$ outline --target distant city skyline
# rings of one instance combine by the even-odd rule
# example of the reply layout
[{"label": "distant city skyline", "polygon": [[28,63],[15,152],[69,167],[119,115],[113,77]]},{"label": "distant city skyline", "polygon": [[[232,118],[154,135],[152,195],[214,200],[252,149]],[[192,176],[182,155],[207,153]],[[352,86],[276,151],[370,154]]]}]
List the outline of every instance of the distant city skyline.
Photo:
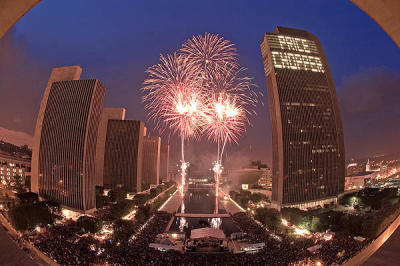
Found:
[{"label": "distant city skyline", "polygon": [[[106,1],[97,1],[95,7],[88,1],[73,1],[60,3],[44,1],[22,18],[0,42],[0,56],[4,59],[0,64],[0,91],[7,101],[0,108],[0,127],[32,134],[44,87],[51,68],[55,66],[77,64],[81,65],[88,71],[83,75],[99,77],[108,88],[105,106],[119,106],[127,109],[127,119],[145,120],[145,112],[141,103],[139,89],[144,78],[144,70],[156,62],[160,53],[169,53],[179,48],[179,44],[193,35],[207,32],[216,33],[236,43],[242,65],[248,68],[247,74],[254,77],[260,91],[267,95],[258,47],[263,35],[277,24],[305,29],[319,36],[330,63],[342,110],[347,157],[365,157],[375,154],[390,153],[399,149],[394,141],[400,129],[398,123],[394,123],[399,116],[396,103],[400,97],[400,74],[394,70],[400,68],[400,54],[397,47],[376,23],[349,1],[337,1],[330,3],[285,1],[286,3],[257,1],[249,3],[237,2],[229,8],[230,12],[224,12],[225,1],[216,2],[206,1],[194,11],[190,5],[172,3],[155,5],[150,3],[136,6],[132,3],[119,6],[106,6]],[[235,162],[256,159],[261,159],[271,165],[271,133],[268,108],[259,105],[258,115],[252,118],[253,127],[249,128],[238,146],[229,147],[227,151],[228,157]],[[199,142],[188,151],[189,161],[196,158],[189,153],[197,154],[202,151],[213,153],[212,147]],[[164,135],[163,142],[170,142],[172,161],[179,142],[174,138]],[[207,21],[202,20],[202,14],[207,14]],[[268,98],[264,97],[263,102],[268,106]],[[175,12],[179,12],[180,16],[174,16]],[[147,125],[150,132],[153,126]],[[201,154],[207,160],[207,154]]]}]

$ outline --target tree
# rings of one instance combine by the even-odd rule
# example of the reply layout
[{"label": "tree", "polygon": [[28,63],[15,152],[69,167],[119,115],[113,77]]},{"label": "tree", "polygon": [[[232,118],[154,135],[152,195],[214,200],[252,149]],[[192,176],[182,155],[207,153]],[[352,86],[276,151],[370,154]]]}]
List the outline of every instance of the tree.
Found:
[{"label": "tree", "polygon": [[250,195],[250,199],[253,203],[257,203],[264,200],[265,202],[267,199],[267,198],[264,194],[260,193],[253,193]]},{"label": "tree", "polygon": [[114,222],[113,230],[114,228],[113,238],[118,241],[127,241],[131,237],[134,232],[134,228],[135,230],[134,224],[130,221],[123,220],[119,219]]},{"label": "tree", "polygon": [[147,194],[136,194],[134,198],[135,202],[136,200],[137,205],[142,205],[146,203],[149,198],[149,195]]},{"label": "tree", "polygon": [[127,215],[134,209],[135,205],[134,201],[125,199],[125,200],[117,202],[116,204],[112,206],[110,213],[112,219],[120,219],[125,216]]},{"label": "tree", "polygon": [[24,192],[20,193],[17,193],[17,196],[21,202],[21,203],[26,204],[32,204],[39,201],[37,193],[29,192]]},{"label": "tree", "polygon": [[42,204],[34,203],[36,204],[26,204],[17,206],[12,209],[8,212],[11,222],[16,230],[22,231],[32,229],[38,226],[43,226],[48,224],[52,224],[54,221],[54,216],[46,205]]},{"label": "tree", "polygon": [[150,216],[151,212],[151,210],[150,206],[147,205],[141,206],[140,205],[136,213],[135,218],[138,222],[142,222],[147,220]]},{"label": "tree", "polygon": [[95,233],[99,232],[101,230],[102,226],[102,221],[99,219],[94,217],[86,216],[80,216],[77,221],[77,223],[80,227],[84,228],[86,232]]},{"label": "tree", "polygon": [[157,189],[155,188],[151,188],[150,191],[150,198],[154,198],[157,194]]},{"label": "tree", "polygon": [[126,194],[127,192],[122,188],[117,188],[113,190],[110,190],[108,193],[108,197],[109,197],[111,202],[116,202],[124,200],[126,198]]}]

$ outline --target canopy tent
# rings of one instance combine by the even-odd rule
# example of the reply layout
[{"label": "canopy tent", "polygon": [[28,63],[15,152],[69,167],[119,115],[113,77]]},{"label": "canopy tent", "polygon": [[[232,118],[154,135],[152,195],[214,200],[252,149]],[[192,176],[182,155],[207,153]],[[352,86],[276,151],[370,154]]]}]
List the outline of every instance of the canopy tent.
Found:
[{"label": "canopy tent", "polygon": [[190,238],[192,239],[196,239],[213,238],[221,240],[226,239],[226,237],[223,231],[219,229],[210,228],[206,227],[207,228],[203,228],[195,229],[191,230],[191,233]]},{"label": "canopy tent", "polygon": [[319,249],[323,247],[320,245],[315,245],[306,249],[308,250],[308,251],[312,253],[314,253]]},{"label": "canopy tent", "polygon": [[167,245],[156,243],[152,243],[148,245],[150,246],[149,247],[160,250],[171,250],[180,251],[180,248],[178,246],[172,245]]}]

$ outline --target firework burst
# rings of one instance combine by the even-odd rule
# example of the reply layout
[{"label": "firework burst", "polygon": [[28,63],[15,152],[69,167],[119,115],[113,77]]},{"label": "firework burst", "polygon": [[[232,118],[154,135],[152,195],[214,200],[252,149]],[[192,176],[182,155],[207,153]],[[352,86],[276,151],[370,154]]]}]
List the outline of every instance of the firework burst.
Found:
[{"label": "firework burst", "polygon": [[184,155],[184,145],[185,139],[192,137],[199,137],[201,125],[203,121],[204,100],[201,88],[198,87],[199,76],[197,67],[186,58],[175,53],[166,57],[160,56],[160,63],[147,69],[148,78],[144,81],[144,85],[142,89],[145,94],[143,99],[146,104],[149,118],[154,121],[161,132],[168,127],[173,133],[178,134],[181,138],[181,149],[182,153],[181,168],[182,183],[181,186],[181,194],[183,194],[186,176],[186,171],[188,164],[185,160]]},{"label": "firework burst", "polygon": [[234,68],[238,67],[238,62],[235,45],[229,41],[223,38],[213,34],[205,33],[203,37],[203,35],[194,36],[181,46],[180,52],[187,58],[197,67],[201,70],[200,74],[201,73],[205,79],[208,73],[214,70],[225,71],[229,68],[226,67]]},{"label": "firework burst", "polygon": [[182,56],[175,53],[166,57],[160,55],[160,63],[147,69],[148,78],[144,82],[143,90],[145,94],[143,98],[150,119],[156,122],[157,127],[163,132],[167,127],[173,132],[184,138],[199,137],[200,129],[202,121],[202,114],[204,98],[198,83],[197,67],[188,60]]},{"label": "firework burst", "polygon": [[[154,121],[160,132],[168,129],[173,133],[179,135],[181,139],[182,157],[180,170],[182,178],[181,193],[183,197],[187,168],[189,164],[185,161],[184,152],[185,139],[198,138],[204,134],[207,139],[217,143],[218,148],[217,157],[214,167],[216,182],[216,198],[218,195],[219,178],[222,172],[222,161],[225,145],[233,142],[237,143],[249,123],[248,116],[254,112],[254,107],[257,101],[257,96],[253,90],[254,86],[250,78],[241,76],[243,69],[239,67],[235,46],[230,41],[216,35],[206,33],[203,35],[194,36],[183,44],[179,52],[165,57],[161,55],[159,64],[154,65],[146,70],[148,78],[144,81],[142,91],[146,94],[143,98],[148,112],[149,119]],[[218,211],[218,199],[216,199],[216,211]]]}]

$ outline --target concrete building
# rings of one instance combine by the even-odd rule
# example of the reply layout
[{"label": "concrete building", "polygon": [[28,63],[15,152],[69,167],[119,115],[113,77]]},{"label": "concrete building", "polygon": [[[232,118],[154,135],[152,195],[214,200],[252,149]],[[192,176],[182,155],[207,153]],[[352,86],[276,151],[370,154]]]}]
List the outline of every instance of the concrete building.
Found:
[{"label": "concrete building", "polygon": [[98,80],[79,80],[82,69],[78,66],[54,68],[45,90],[38,116],[35,132],[32,162],[32,191],[37,192],[43,198],[59,202],[62,206],[78,212],[90,212],[95,209],[95,156],[98,127],[100,121],[105,88]]},{"label": "concrete building", "polygon": [[160,152],[160,178],[159,176],[160,182],[165,182],[169,181],[168,177],[169,165],[169,144],[167,144],[161,143]]},{"label": "concrete building", "polygon": [[142,183],[144,187],[148,187],[151,185],[159,185],[160,169],[160,151],[161,141],[160,137],[156,136],[145,136],[143,142],[143,159],[142,164],[143,162],[142,173]]},{"label": "concrete building", "polygon": [[349,175],[345,177],[345,191],[354,190],[358,190],[363,189],[367,181],[369,181],[372,179],[375,172],[373,171],[364,171],[358,173]]},{"label": "concrete building", "polygon": [[0,186],[9,184],[10,180],[14,180],[13,179],[16,175],[21,176],[22,184],[26,184],[26,180],[30,184],[31,161],[31,157],[16,157],[9,154],[3,153],[0,152]]},{"label": "concrete building", "polygon": [[326,57],[317,37],[307,31],[277,26],[273,33],[266,33],[261,44],[261,49],[267,83],[272,129],[273,160],[272,173],[273,182],[272,189],[272,203],[277,208],[288,206],[304,208],[320,205],[336,200],[338,195],[343,192],[345,175],[345,157],[343,131],[340,112],[335,88]]},{"label": "concrete building", "polygon": [[258,181],[258,185],[262,187],[271,189],[272,187],[272,170],[271,172],[270,168],[266,167],[267,168],[262,168],[260,169],[262,172],[260,179]]},{"label": "concrete building", "polygon": [[142,166],[147,165],[144,161],[145,157],[143,156],[144,140],[144,123],[136,120],[109,120],[108,122],[104,158],[104,187],[114,189],[118,187],[122,187],[128,192],[141,192],[142,176]]},{"label": "concrete building", "polygon": [[109,120],[125,120],[125,114],[126,110],[123,108],[104,108],[102,111],[98,132],[96,148],[96,180],[95,182],[96,186],[103,187],[104,169],[104,160],[106,140],[108,123]]}]

